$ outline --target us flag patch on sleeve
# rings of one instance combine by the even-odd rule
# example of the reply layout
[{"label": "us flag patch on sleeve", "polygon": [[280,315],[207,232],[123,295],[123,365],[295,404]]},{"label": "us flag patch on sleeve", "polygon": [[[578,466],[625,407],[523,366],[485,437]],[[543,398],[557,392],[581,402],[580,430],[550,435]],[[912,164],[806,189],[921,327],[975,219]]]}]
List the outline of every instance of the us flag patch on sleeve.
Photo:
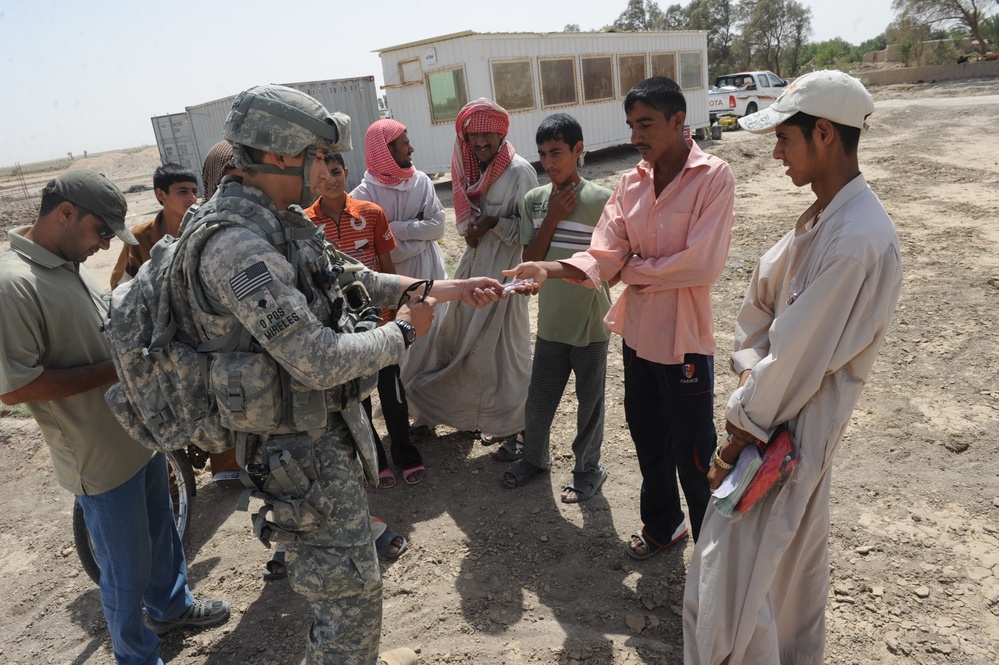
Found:
[{"label": "us flag patch on sleeve", "polygon": [[229,283],[237,300],[240,300],[251,294],[264,285],[272,281],[272,277],[264,262],[261,261],[254,264],[230,279]]}]

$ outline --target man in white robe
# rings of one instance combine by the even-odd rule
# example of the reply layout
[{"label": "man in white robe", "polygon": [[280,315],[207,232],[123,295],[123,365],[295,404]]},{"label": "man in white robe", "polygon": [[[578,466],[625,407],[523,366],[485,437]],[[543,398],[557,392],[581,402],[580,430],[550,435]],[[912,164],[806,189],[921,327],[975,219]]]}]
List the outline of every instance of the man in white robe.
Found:
[{"label": "man in white robe", "polygon": [[716,451],[708,478],[716,489],[745,446],[768,440],[779,424],[787,424],[801,461],[787,482],[739,518],[725,517],[710,505],[688,570],[683,607],[684,661],[687,665],[820,665],[824,662],[825,612],[829,582],[829,498],[833,457],[888,329],[901,287],[899,243],[891,220],[859,171],[857,149],[860,132],[873,108],[872,98],[859,81],[837,71],[821,71],[796,79],[769,109],[739,120],[744,128],[757,133],[777,132],[773,158],[782,160],[795,186],[810,185],[817,199],[799,218],[794,228],[763,256],[753,276],[737,320],[732,367],[741,379],[726,408],[728,441]]},{"label": "man in white robe", "polygon": [[[427,369],[413,379],[410,388],[410,405],[418,414],[417,423],[444,424],[463,430],[475,430],[498,437],[508,437],[524,430],[526,400],[531,370],[531,341],[527,298],[507,298],[484,313],[462,305],[449,307],[432,342],[434,355]],[[500,276],[502,271],[521,263],[523,247],[519,235],[524,195],[539,184],[534,166],[516,153],[506,138],[510,118],[502,108],[484,98],[468,103],[456,118],[456,143],[451,167],[457,229],[468,245],[456,268],[455,277],[478,275]],[[523,455],[516,441],[507,441],[499,460],[512,461]]]},{"label": "man in white robe", "polygon": [[[426,174],[415,169],[411,157],[414,151],[404,124],[387,118],[374,122],[367,130],[364,147],[366,170],[362,181],[350,194],[352,198],[373,202],[384,210],[397,245],[390,253],[397,274],[416,278],[437,280],[446,278],[446,268],[443,254],[438,243],[445,235],[445,210],[437,196],[433,183]],[[401,379],[406,388],[415,376],[425,368],[430,350],[430,342],[446,312],[447,304],[435,307],[435,320],[430,332],[415,341],[401,364]]]}]

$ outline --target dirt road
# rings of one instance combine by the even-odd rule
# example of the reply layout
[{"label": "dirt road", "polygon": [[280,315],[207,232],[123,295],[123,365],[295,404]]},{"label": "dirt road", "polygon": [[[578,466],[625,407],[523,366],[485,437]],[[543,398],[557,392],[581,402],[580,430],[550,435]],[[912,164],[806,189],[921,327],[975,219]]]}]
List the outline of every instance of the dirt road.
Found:
[{"label": "dirt road", "polygon": [[[861,143],[861,168],[899,226],[906,278],[896,318],[836,461],[830,549],[834,580],[828,598],[828,664],[985,664],[999,662],[999,482],[995,426],[999,418],[999,252],[999,125],[996,121],[997,83],[965,82],[945,86],[893,87],[877,91],[878,108]],[[425,484],[369,493],[373,512],[410,537],[410,552],[384,567],[384,647],[414,646],[425,663],[680,664],[681,654],[680,603],[691,543],[643,563],[624,556],[624,541],[637,526],[640,477],[623,415],[619,340],[614,339],[609,367],[604,459],[611,475],[600,496],[576,507],[558,503],[558,492],[569,477],[574,413],[570,399],[560,411],[554,433],[554,469],[550,478],[512,492],[498,482],[502,469],[472,437],[439,426],[436,437],[420,440],[430,474]],[[3,459],[0,565],[6,599],[0,610],[0,661],[10,663],[112,662],[96,589],[81,570],[73,549],[70,522],[72,498],[54,483],[47,451],[30,419],[0,418]],[[264,583],[260,575],[267,553],[250,533],[247,516],[234,510],[237,494],[217,489],[202,477],[187,542],[192,584],[198,596],[229,598],[235,611],[227,625],[212,630],[169,635],[163,657],[173,663],[300,663],[308,624],[307,607],[283,582]],[[771,156],[772,140],[734,131],[705,148],[731,162],[737,179],[736,224],[728,266],[714,291],[718,335],[717,417],[736,381],[726,371],[735,314],[757,257],[783,234],[812,199],[810,192],[795,190]],[[590,156],[583,176],[610,185],[637,160],[631,149]],[[149,192],[129,197],[137,222],[156,211]],[[461,250],[459,238],[450,232],[446,245],[452,261]],[[105,274],[113,257],[107,253],[94,267]]]}]

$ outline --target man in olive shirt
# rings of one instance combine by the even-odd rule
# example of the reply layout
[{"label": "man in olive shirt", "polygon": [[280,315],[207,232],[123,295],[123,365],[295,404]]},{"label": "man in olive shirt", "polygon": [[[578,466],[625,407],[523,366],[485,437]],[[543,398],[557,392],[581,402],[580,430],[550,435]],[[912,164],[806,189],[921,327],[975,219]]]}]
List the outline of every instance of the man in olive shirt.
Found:
[{"label": "man in olive shirt", "polygon": [[101,328],[107,311],[100,286],[81,264],[98,251],[107,249],[114,235],[130,245],[137,241],[124,224],[126,204],[121,192],[102,175],[81,168],[64,174],[44,187],[40,211],[34,224],[13,229],[9,235],[11,248],[0,256],[0,401],[8,405],[24,403],[37,422],[48,445],[60,485],[75,494],[82,507],[97,562],[101,569],[101,598],[118,664],[160,663],[158,635],[180,626],[207,626],[226,620],[230,611],[226,601],[196,601],[188,590],[186,564],[170,505],[165,457],[145,449],[127,435],[104,402],[104,393],[117,378]]}]

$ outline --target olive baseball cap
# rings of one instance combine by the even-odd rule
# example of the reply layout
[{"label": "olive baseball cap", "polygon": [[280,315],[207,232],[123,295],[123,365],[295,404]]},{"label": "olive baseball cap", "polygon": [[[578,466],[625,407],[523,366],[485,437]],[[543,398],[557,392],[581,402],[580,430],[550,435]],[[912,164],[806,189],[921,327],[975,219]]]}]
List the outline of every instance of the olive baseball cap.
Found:
[{"label": "olive baseball cap", "polygon": [[746,116],[738,120],[739,125],[750,132],[761,134],[773,132],[777,126],[799,112],[825,119],[838,124],[867,130],[866,118],[874,111],[873,98],[859,80],[837,70],[820,70],[800,77],[789,84],[769,108]]},{"label": "olive baseball cap", "polygon": [[137,241],[125,224],[125,217],[127,206],[124,196],[118,188],[102,174],[83,168],[79,168],[66,172],[48,183],[42,191],[43,195],[53,193],[74,204],[91,212],[102,220],[124,242],[131,245],[138,245]]}]

